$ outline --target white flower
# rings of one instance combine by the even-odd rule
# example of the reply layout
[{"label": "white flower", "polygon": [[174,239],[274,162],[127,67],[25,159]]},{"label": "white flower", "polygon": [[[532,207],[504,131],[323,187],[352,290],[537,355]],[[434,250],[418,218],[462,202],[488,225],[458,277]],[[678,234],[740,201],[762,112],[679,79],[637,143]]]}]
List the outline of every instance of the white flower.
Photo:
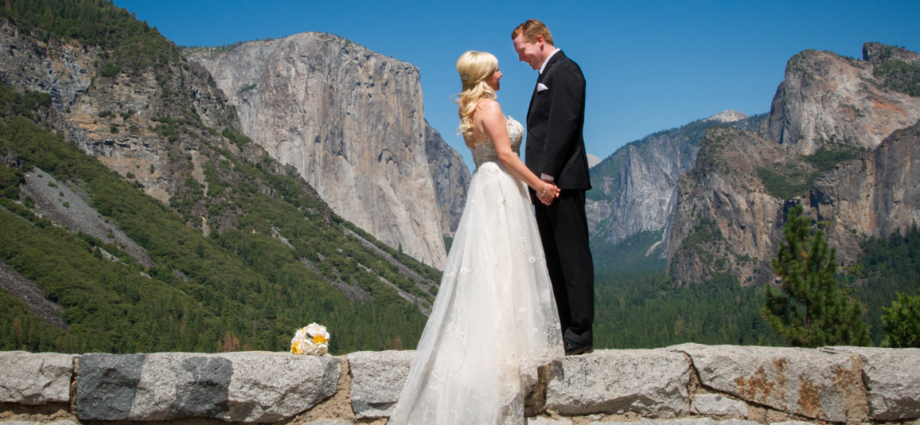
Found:
[{"label": "white flower", "polygon": [[292,342],[291,350],[292,354],[313,354],[316,350],[316,346],[311,340],[302,338],[298,340],[295,336],[295,338]]},{"label": "white flower", "polygon": [[291,350],[292,354],[324,355],[328,352],[328,344],[330,336],[325,327],[312,322],[310,325],[297,330],[294,337],[291,342]]},{"label": "white flower", "polygon": [[328,340],[330,336],[325,327],[316,323],[310,323],[305,329],[307,334],[312,338],[314,338],[321,335],[325,340]]}]

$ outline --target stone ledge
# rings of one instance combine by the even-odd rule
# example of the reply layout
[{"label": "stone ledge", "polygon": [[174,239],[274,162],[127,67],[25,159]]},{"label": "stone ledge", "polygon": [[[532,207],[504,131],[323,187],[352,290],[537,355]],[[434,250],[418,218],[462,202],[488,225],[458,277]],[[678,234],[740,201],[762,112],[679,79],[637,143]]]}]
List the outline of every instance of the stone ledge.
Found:
[{"label": "stone ledge", "polygon": [[862,371],[862,378],[866,386],[871,417],[874,420],[897,420],[914,419],[920,417],[920,349],[893,349],[850,347],[832,347],[828,350],[844,353],[851,353],[859,356],[865,365]]},{"label": "stone ledge", "polygon": [[290,418],[309,409],[334,393],[340,374],[341,359],[332,357],[296,356],[284,353],[268,353],[244,352],[220,354],[169,353],[125,355],[89,354],[80,357],[76,383],[76,416],[82,420],[113,420],[156,421],[195,417],[215,418],[235,422],[275,422]]},{"label": "stone ledge", "polygon": [[685,415],[689,408],[689,364],[683,355],[662,349],[654,350],[599,350],[590,355],[566,357],[553,371],[547,388],[546,407],[565,415],[583,415],[595,413],[606,413],[621,414],[634,411],[644,417],[669,418]]},{"label": "stone ledge", "polygon": [[[762,425],[757,422],[733,419],[724,420],[720,421],[709,418],[679,418],[681,419],[660,420],[662,421],[641,420],[629,423],[631,425]],[[598,422],[591,422],[587,425],[599,425],[617,423],[615,422],[604,421],[604,422],[596,421]]]},{"label": "stone ledge", "polygon": [[[685,344],[656,350],[599,350],[589,355],[568,357],[550,366],[541,381],[539,398],[545,400],[527,422],[534,424],[573,424],[635,422],[651,425],[747,425],[749,421],[764,424],[887,422],[903,424],[920,418],[920,349],[891,349],[844,347],[808,349]],[[414,352],[410,351],[356,352],[342,357],[295,356],[285,353],[253,352],[216,354],[166,353],[124,355],[0,352],[0,425],[17,425],[16,421],[50,423],[67,419],[69,425],[96,421],[141,421],[166,425],[220,424],[214,421],[276,423],[280,425],[385,423],[401,392]]]},{"label": "stone ledge", "polygon": [[351,353],[346,356],[352,377],[351,396],[352,407],[357,418],[367,418],[388,417],[393,412],[407,378],[414,351],[383,351],[381,352],[361,352]]},{"label": "stone ledge", "polygon": [[70,385],[74,370],[74,359],[79,356],[71,354],[43,353],[31,353],[19,351],[12,352],[0,352],[0,368],[3,372],[0,381],[0,402],[30,405],[38,405],[59,402],[70,403]]},{"label": "stone ledge", "polygon": [[708,346],[696,344],[684,344],[667,349],[687,354],[699,376],[701,385],[709,389],[732,395],[747,402],[765,405],[778,410],[814,419],[836,422],[860,422],[866,419],[865,394],[861,377],[862,362],[858,356],[846,353],[834,354],[811,349],[760,347]]}]

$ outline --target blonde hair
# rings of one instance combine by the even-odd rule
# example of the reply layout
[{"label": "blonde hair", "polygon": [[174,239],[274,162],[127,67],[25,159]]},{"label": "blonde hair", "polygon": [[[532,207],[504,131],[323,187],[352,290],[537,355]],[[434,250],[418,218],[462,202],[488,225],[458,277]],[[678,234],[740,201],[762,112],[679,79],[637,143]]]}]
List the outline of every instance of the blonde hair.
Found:
[{"label": "blonde hair", "polygon": [[498,60],[491,54],[486,52],[468,51],[459,58],[456,65],[462,84],[462,91],[457,96],[457,101],[459,108],[460,125],[457,132],[465,138],[471,138],[473,133],[472,117],[482,99],[496,99],[496,93],[486,82],[487,78],[498,69]]},{"label": "blonde hair", "polygon": [[530,19],[516,27],[511,34],[512,41],[519,35],[523,33],[525,41],[532,43],[536,42],[538,36],[543,36],[545,43],[554,46],[553,38],[548,28],[540,21],[536,19]]}]

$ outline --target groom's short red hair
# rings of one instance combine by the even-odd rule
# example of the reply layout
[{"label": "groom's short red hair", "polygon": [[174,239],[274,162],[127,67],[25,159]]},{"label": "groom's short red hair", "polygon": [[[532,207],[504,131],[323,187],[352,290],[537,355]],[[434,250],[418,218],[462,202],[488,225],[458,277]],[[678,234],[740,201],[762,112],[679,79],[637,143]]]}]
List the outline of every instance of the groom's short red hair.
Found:
[{"label": "groom's short red hair", "polygon": [[542,22],[536,19],[529,19],[514,29],[511,36],[512,40],[513,40],[519,35],[523,33],[525,41],[532,43],[536,42],[536,36],[543,36],[544,41],[548,44],[554,46],[553,39],[549,30]]}]

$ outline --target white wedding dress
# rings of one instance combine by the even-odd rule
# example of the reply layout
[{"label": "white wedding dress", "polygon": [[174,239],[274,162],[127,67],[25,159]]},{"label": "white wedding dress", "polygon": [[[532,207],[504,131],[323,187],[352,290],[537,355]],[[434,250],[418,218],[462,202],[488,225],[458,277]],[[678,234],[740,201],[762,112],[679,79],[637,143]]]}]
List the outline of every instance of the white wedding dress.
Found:
[{"label": "white wedding dress", "polygon": [[[524,424],[524,397],[536,381],[538,368],[564,356],[560,326],[541,242],[525,184],[513,176],[499,161],[491,140],[486,140],[472,149],[476,168],[468,192],[466,205],[447,259],[439,291],[410,368],[409,377],[388,424]],[[524,131],[520,123],[509,117],[507,127],[512,149],[518,154]]]}]

